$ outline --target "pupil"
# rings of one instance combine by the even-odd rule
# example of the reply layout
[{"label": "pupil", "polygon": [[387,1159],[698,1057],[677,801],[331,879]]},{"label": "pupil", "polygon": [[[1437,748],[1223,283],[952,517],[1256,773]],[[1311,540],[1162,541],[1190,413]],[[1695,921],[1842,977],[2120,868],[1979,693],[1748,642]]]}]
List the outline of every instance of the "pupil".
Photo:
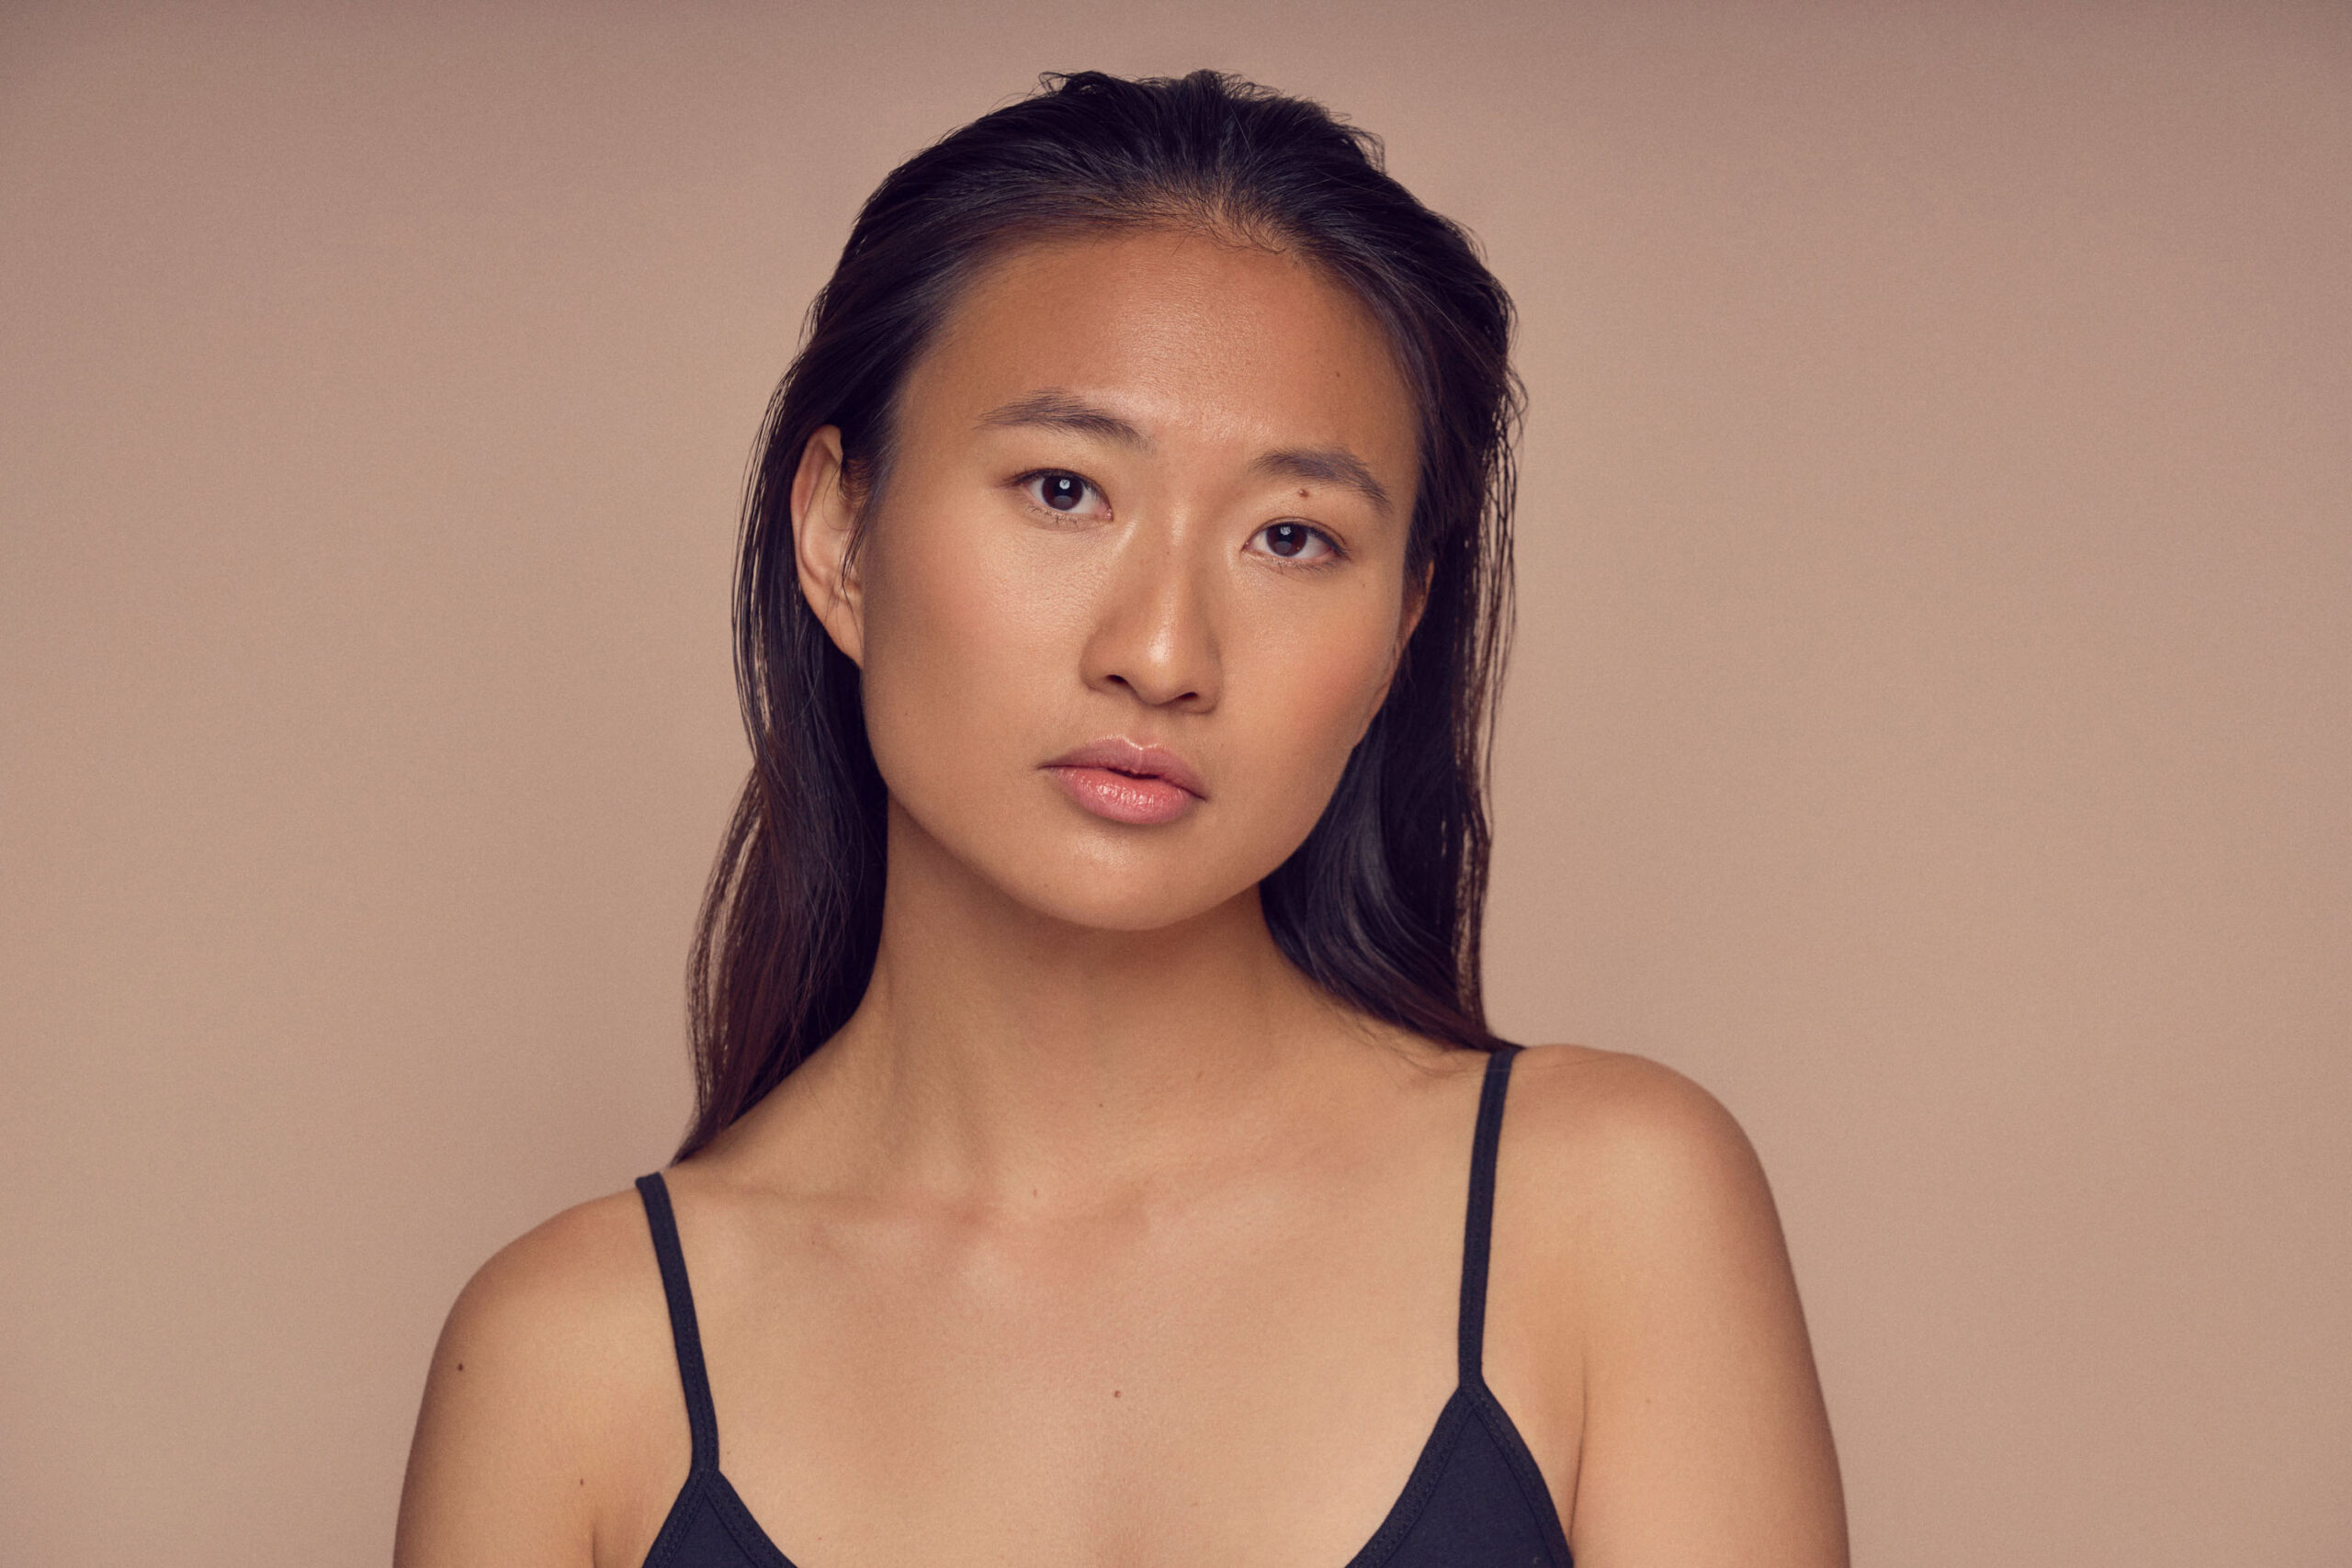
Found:
[{"label": "pupil", "polygon": [[1082,482],[1073,476],[1058,475],[1046,478],[1045,487],[1045,500],[1049,506],[1057,510],[1068,511],[1073,509],[1082,498]]},{"label": "pupil", "polygon": [[1293,558],[1302,550],[1306,542],[1305,529],[1297,525],[1283,524],[1275,525],[1270,532],[1270,546],[1275,555]]}]

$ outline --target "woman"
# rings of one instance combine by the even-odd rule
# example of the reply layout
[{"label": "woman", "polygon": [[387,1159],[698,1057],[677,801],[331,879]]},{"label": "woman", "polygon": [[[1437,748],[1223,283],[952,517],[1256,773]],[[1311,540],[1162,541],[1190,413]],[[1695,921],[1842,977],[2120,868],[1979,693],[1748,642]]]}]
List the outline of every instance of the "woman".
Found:
[{"label": "woman", "polygon": [[499,1254],[462,1292],[434,1359],[401,1512],[401,1565],[1034,1564],[1504,1565],[1825,1564],[1845,1561],[1839,1483],[1799,1308],[1765,1182],[1736,1125],[1695,1087],[1643,1060],[1561,1045],[1521,1051],[1485,1029],[1476,975],[1487,842],[1480,773],[1508,596],[1510,305],[1460,232],[1380,173],[1372,143],[1308,105],[1204,73],[1175,82],[1074,75],[960,130],[894,172],[865,207],[771,412],[746,526],[737,613],[754,771],[718,863],[695,955],[698,1115],[672,1169],[554,1219]]}]

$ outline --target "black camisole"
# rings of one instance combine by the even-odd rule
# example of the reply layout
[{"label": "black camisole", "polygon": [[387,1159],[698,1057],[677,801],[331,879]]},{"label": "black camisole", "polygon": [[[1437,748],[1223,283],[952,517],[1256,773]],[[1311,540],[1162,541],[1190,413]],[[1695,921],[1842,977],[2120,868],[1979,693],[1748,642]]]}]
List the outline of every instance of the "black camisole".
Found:
[{"label": "black camisole", "polygon": [[[1549,1491],[1521,1436],[1482,1377],[1482,1345],[1497,1149],[1511,1062],[1516,1046],[1496,1050],[1485,1072],[1472,1153],[1458,1326],[1458,1384],[1441,1412],[1402,1492],[1371,1538],[1343,1568],[1570,1568],[1570,1551]],[[654,1173],[638,1179],[664,1287],[690,1426],[690,1471],[645,1561],[645,1568],[795,1568],[753,1517],[719,1468],[718,1435],[684,1263],[665,1183]]]}]

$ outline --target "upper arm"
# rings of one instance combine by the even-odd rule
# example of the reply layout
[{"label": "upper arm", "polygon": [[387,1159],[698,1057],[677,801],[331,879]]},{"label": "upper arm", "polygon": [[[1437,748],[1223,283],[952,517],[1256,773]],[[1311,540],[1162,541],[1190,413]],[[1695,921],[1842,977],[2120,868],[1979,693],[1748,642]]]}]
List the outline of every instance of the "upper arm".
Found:
[{"label": "upper arm", "polygon": [[1840,1568],[1847,1561],[1843,1504],[1835,1454],[1800,1303],[1772,1199],[1754,1151],[1736,1122],[1710,1095],[1667,1069],[1634,1057],[1593,1059],[1577,1089],[1561,1084],[1555,1143],[1575,1198],[1574,1262],[1583,1339],[1584,1427],[1574,1509],[1574,1547],[1584,1568],[1705,1567]]},{"label": "upper arm", "polygon": [[598,1505],[609,1495],[613,1458],[599,1439],[615,1426],[613,1406],[644,1332],[639,1275],[651,1273],[651,1258],[631,1258],[626,1217],[611,1199],[559,1216],[494,1256],[468,1283],[450,1312],[434,1354],[406,1472],[394,1551],[396,1568],[583,1568],[594,1560]]}]

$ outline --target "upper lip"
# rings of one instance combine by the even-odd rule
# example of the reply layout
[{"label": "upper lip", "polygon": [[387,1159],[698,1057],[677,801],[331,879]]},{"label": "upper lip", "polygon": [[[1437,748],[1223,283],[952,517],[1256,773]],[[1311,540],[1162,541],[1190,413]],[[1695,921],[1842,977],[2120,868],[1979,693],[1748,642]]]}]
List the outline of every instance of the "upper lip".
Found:
[{"label": "upper lip", "polygon": [[1100,768],[1133,776],[1159,778],[1197,797],[1206,799],[1204,787],[1197,773],[1178,755],[1160,747],[1141,745],[1121,737],[1098,740],[1071,750],[1044,765],[1052,768]]}]

